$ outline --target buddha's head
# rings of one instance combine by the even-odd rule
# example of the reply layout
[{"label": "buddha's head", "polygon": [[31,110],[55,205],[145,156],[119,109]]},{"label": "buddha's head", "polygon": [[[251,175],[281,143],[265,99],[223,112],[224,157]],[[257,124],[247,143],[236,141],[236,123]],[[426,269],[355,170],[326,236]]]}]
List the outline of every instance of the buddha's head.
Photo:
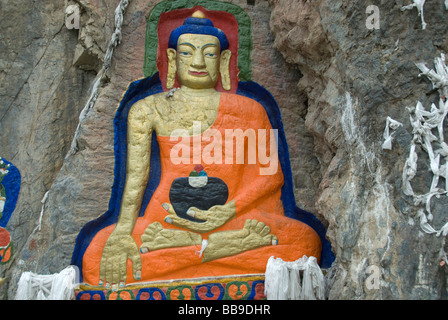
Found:
[{"label": "buddha's head", "polygon": [[173,88],[176,76],[176,72],[180,84],[193,89],[204,89],[215,88],[219,80],[219,74],[221,78],[222,87],[226,90],[230,90],[230,76],[229,69],[231,53],[228,49],[229,45],[228,39],[222,30],[215,28],[211,20],[205,18],[204,14],[200,11],[196,11],[192,17],[186,19],[183,25],[174,30],[170,35],[169,46],[167,50],[168,62],[167,87],[169,89]]}]

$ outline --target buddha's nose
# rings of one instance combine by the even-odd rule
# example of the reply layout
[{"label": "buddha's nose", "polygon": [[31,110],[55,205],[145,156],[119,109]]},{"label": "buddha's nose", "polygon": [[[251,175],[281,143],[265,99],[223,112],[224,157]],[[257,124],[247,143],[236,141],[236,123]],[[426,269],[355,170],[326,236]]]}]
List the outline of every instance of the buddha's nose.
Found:
[{"label": "buddha's nose", "polygon": [[196,51],[193,55],[191,66],[198,69],[204,68],[206,67],[204,58],[202,53],[200,50],[196,50]]}]

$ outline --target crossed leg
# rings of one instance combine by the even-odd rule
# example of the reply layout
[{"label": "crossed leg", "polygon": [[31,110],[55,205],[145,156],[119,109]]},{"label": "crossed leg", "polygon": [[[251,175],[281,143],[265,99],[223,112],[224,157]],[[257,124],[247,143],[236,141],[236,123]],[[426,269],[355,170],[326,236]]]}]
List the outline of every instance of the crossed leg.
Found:
[{"label": "crossed leg", "polygon": [[[243,228],[239,230],[235,230],[216,232],[212,234],[208,237],[208,244],[204,252],[204,257],[203,262],[211,261],[217,259],[234,255],[261,247],[272,245],[277,245],[278,241],[277,236],[270,234],[270,228],[262,222],[255,220],[247,219]],[[200,245],[202,241],[202,235],[184,230],[168,229],[164,229],[159,222],[154,222],[147,227],[144,233],[141,237],[142,243],[140,247],[141,252],[144,253],[160,249],[178,247],[184,247],[194,245]]]},{"label": "crossed leg", "polygon": [[149,251],[154,251],[160,249],[178,247],[182,247],[194,245],[200,245],[202,241],[201,235],[191,232],[182,230],[168,229],[163,229],[162,225],[158,222],[154,222],[147,227],[144,233],[141,237],[142,245],[140,246],[140,250],[143,254]]},{"label": "crossed leg", "polygon": [[204,257],[203,262],[210,261],[225,257],[236,255],[243,252],[266,246],[274,245],[278,245],[278,238],[274,235],[270,233],[271,231],[270,227],[263,223],[256,220],[247,219],[243,228],[239,230],[223,231],[211,234],[208,239],[208,245],[204,252]]}]

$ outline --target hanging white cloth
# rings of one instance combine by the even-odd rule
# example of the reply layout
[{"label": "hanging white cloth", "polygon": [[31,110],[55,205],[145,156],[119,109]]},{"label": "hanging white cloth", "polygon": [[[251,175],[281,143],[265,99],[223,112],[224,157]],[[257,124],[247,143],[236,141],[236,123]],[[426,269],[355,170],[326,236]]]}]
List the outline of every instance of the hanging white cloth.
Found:
[{"label": "hanging white cloth", "polygon": [[393,137],[391,132],[390,134],[390,130],[396,130],[403,125],[399,122],[395,120],[390,117],[388,117],[387,116],[385,129],[383,135],[384,141],[381,149],[390,150],[392,149],[392,143]]},{"label": "hanging white cloth", "polygon": [[90,97],[87,102],[79,117],[79,122],[69,151],[66,157],[76,154],[78,150],[78,141],[79,139],[81,126],[87,117],[88,114],[94,106],[97,99],[99,95],[99,89],[107,73],[110,68],[114,51],[117,46],[121,43],[122,37],[122,28],[124,16],[126,10],[129,4],[129,0],[121,0],[116,8],[115,13],[115,29],[110,40],[106,51],[102,68],[98,74],[96,79],[92,87]]},{"label": "hanging white cloth", "polygon": [[[325,279],[315,257],[309,257],[305,256],[293,262],[285,262],[280,258],[270,257],[267,264],[265,275],[265,294],[268,300],[325,300]],[[302,280],[300,275],[301,271],[303,273]]]},{"label": "hanging white cloth", "polygon": [[204,239],[202,242],[201,250],[196,252],[199,256],[200,257],[202,257],[203,254],[208,245],[208,240]]},{"label": "hanging white cloth", "polygon": [[[448,221],[438,231],[430,224],[433,220],[433,215],[431,211],[431,200],[434,196],[438,198],[444,195],[448,196],[448,145],[444,140],[445,121],[448,114],[448,67],[446,63],[446,57],[443,53],[438,57],[434,59],[434,69],[428,68],[424,62],[416,63],[417,68],[422,72],[418,75],[427,77],[431,82],[434,90],[438,91],[440,97],[439,104],[432,103],[428,111],[419,100],[414,108],[408,108],[413,137],[410,143],[409,155],[403,167],[402,184],[404,194],[413,198],[414,206],[425,206],[417,212],[416,217],[420,222],[421,230],[428,234],[434,234],[438,237],[443,236],[439,254],[442,265],[448,264],[448,259],[445,250],[445,238],[448,234]],[[421,194],[414,193],[411,182],[417,174],[419,159],[419,153],[426,153],[429,161],[428,165],[432,176],[432,183],[427,193]],[[392,149],[392,134],[389,129],[395,130],[403,124],[396,122],[392,122],[389,116],[386,121],[386,127],[383,135],[384,139],[382,148],[388,150]],[[402,10],[411,9],[416,6],[423,18],[423,10],[424,0],[413,0],[413,4],[402,8]],[[439,185],[441,179],[445,179],[444,189]],[[445,0],[445,6],[448,11],[448,0]]]},{"label": "hanging white cloth", "polygon": [[408,10],[410,10],[415,7],[417,8],[418,12],[418,14],[421,18],[422,28],[423,30],[426,29],[427,24],[425,23],[424,16],[424,5],[426,0],[413,0],[413,3],[409,5],[401,7],[401,11]]},{"label": "hanging white cloth", "polygon": [[74,291],[77,284],[77,270],[72,265],[57,274],[51,275],[40,275],[30,272],[25,272],[22,274],[18,284],[15,300],[72,300],[74,297]]}]

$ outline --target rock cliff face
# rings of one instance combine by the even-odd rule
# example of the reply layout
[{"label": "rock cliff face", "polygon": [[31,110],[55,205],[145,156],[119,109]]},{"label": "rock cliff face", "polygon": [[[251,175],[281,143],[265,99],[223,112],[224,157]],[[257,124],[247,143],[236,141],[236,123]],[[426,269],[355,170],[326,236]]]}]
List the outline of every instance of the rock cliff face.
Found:
[{"label": "rock cliff face", "polygon": [[[426,29],[422,30],[417,10],[401,11],[407,0],[380,3],[380,29],[366,28],[368,1],[324,0],[255,1],[255,5],[238,0],[231,2],[241,6],[251,16],[254,43],[252,79],[267,88],[276,99],[281,109],[290,150],[297,204],[315,214],[328,228],[328,236],[336,257],[329,288],[329,299],[445,299],[447,295],[446,267],[441,267],[439,253],[443,238],[422,232],[416,216],[418,208],[403,194],[401,178],[412,136],[407,107],[413,107],[419,101],[428,106],[439,99],[428,80],[418,77],[419,72],[414,63],[424,61],[430,66],[435,57],[448,50],[446,16],[443,0],[428,2],[425,6]],[[18,205],[8,225],[15,248],[13,261],[0,267],[0,276],[7,278],[7,284],[0,288],[2,299],[13,299],[20,273],[27,270],[42,274],[59,272],[70,263],[76,236],[84,225],[104,213],[108,207],[114,167],[113,120],[117,106],[129,83],[143,76],[144,47],[147,16],[158,0],[131,0],[125,14],[122,32],[123,40],[115,51],[109,72],[99,91],[98,100],[81,127],[78,153],[66,157],[78,122],[78,117],[88,98],[91,85],[102,64],[109,39],[114,29],[114,10],[119,1],[75,1],[53,3],[18,0],[13,3],[1,2],[0,18],[1,85],[0,124],[2,144],[0,155],[21,169],[23,182]],[[387,115],[404,124],[396,134],[391,152],[381,149]],[[64,10],[70,4],[78,4],[81,14],[80,31],[66,29]],[[446,221],[446,196],[433,201],[433,224],[438,230]],[[413,182],[414,187],[423,189],[432,182],[424,171]],[[40,226],[39,222],[43,199],[48,190]]]},{"label": "rock cliff face", "polygon": [[[418,100],[427,105],[438,100],[429,82],[417,77],[420,71],[415,67],[416,62],[425,61],[429,63],[442,51],[446,51],[446,24],[440,23],[447,13],[442,2],[428,3],[425,7],[427,29],[423,31],[416,10],[402,12],[401,7],[410,4],[403,1],[382,2],[380,6],[380,28],[371,30],[366,27],[366,8],[371,4],[366,1],[271,1],[271,27],[275,37],[275,44],[288,62],[297,64],[303,75],[298,84],[300,92],[305,97],[307,112],[305,118],[306,129],[314,136],[315,155],[319,160],[322,179],[316,192],[316,210],[329,222],[328,235],[336,255],[337,274],[329,298],[364,299],[433,299],[446,297],[446,271],[439,266],[439,251],[443,239],[423,234],[415,217],[416,209],[411,201],[403,195],[401,181],[403,166],[408,155],[412,132],[409,125],[409,114],[405,107],[414,107]],[[390,116],[404,124],[397,137],[393,151],[381,150],[386,116]],[[434,224],[440,228],[446,221],[444,206],[447,200],[440,198],[435,204]],[[379,289],[369,289],[366,285],[375,269],[381,274]],[[428,184],[428,171],[420,176],[418,184],[422,188]]]}]

